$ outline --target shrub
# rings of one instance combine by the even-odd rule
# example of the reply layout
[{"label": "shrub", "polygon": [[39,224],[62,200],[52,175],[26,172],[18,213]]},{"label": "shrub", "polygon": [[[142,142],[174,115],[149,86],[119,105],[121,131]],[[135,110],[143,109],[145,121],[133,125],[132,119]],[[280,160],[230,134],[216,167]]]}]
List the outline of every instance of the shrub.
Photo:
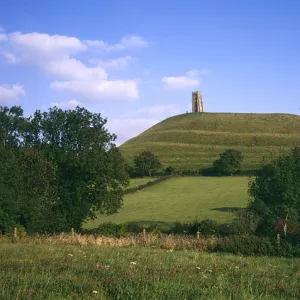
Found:
[{"label": "shrub", "polygon": [[220,154],[220,158],[215,161],[214,161],[213,165],[215,169],[216,174],[223,175],[230,175],[235,174],[239,172],[241,167],[241,163],[243,159],[243,156],[241,152],[237,150],[232,149],[228,149]]},{"label": "shrub", "polygon": [[274,245],[269,238],[262,238],[255,236],[241,236],[233,235],[233,236],[222,238],[218,242],[211,246],[209,250],[213,252],[225,252],[235,254],[239,254],[248,256],[255,255],[275,255],[275,250]]},{"label": "shrub", "polygon": [[131,221],[133,222],[128,222],[124,224],[126,232],[129,233],[138,234],[142,232],[144,228],[144,226],[137,222]]},{"label": "shrub", "polygon": [[178,221],[174,222],[170,229],[170,233],[177,234],[189,234],[189,224],[186,223],[182,223]]},{"label": "shrub", "polygon": [[216,222],[212,220],[208,219],[200,221],[197,219],[192,220],[192,221],[184,223],[178,222],[178,221],[173,224],[170,230],[170,233],[177,234],[185,234],[194,235],[194,237],[199,230],[203,236],[218,235],[219,233],[219,227],[220,225]]},{"label": "shrub", "polygon": [[284,238],[279,241],[273,238],[265,237],[260,237],[252,235],[244,236],[233,235],[233,236],[223,238],[219,240],[214,244],[209,247],[209,251],[214,252],[223,252],[235,254],[239,255],[252,256],[268,256],[291,257],[300,257],[300,246],[298,245],[294,246],[288,239],[289,238]]},{"label": "shrub", "polygon": [[176,174],[176,170],[174,166],[170,166],[165,169],[165,174],[169,174],[168,175],[172,174]]},{"label": "shrub", "polygon": [[291,155],[287,156],[282,156],[274,160],[269,164],[262,167],[261,171],[256,176],[249,185],[249,195],[252,197],[247,208],[260,217],[260,223],[257,229],[258,233],[265,236],[274,236],[278,233],[282,233],[282,230],[278,231],[278,223],[282,221],[283,225],[287,225],[287,230],[294,229],[299,230],[300,208],[300,155]]},{"label": "shrub", "polygon": [[126,235],[126,233],[125,226],[121,224],[117,224],[110,222],[100,224],[97,228],[87,230],[83,230],[83,233],[85,233],[97,235],[111,236],[115,237],[119,237],[125,235]]},{"label": "shrub", "polygon": [[198,170],[193,170],[189,169],[191,170],[182,170],[181,173],[182,176],[198,176],[199,174]]},{"label": "shrub", "polygon": [[201,174],[203,176],[217,176],[216,171],[217,170],[213,167],[208,167],[210,168],[203,168],[199,170],[199,174]]},{"label": "shrub", "polygon": [[254,235],[256,231],[260,221],[260,218],[252,212],[250,211],[245,209],[238,212],[237,217],[231,224],[232,228],[232,233],[236,235],[245,235],[250,234]]},{"label": "shrub", "polygon": [[202,221],[201,221],[197,229],[205,236],[215,235],[219,235],[220,225],[215,221],[210,219],[206,219]]}]

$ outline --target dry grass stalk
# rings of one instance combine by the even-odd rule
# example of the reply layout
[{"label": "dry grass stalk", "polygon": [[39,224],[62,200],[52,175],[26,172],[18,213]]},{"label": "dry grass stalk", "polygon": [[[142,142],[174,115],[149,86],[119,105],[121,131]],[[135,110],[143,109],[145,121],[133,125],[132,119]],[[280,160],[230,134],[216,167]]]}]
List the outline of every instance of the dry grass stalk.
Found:
[{"label": "dry grass stalk", "polygon": [[25,236],[16,240],[9,236],[0,236],[0,243],[38,244],[52,244],[75,245],[91,245],[104,246],[127,247],[152,247],[171,250],[188,249],[196,249],[204,251],[208,249],[208,246],[216,242],[218,238],[203,238],[199,239],[188,236],[179,236],[162,234],[160,235],[144,232],[138,235],[133,235],[119,238],[96,235],[83,235],[71,232],[73,233],[62,233],[58,235],[41,235],[37,234],[29,236]]}]

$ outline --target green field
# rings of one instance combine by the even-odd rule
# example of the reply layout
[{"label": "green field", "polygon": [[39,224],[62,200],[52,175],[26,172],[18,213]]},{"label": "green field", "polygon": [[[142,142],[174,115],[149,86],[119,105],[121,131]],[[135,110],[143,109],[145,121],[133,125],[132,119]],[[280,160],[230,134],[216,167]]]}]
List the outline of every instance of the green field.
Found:
[{"label": "green field", "polygon": [[161,160],[164,167],[172,165],[180,169],[194,169],[204,168],[212,166],[213,161],[218,158],[219,153],[229,148],[233,148],[241,151],[245,157],[243,165],[243,170],[250,170],[259,168],[263,159],[269,160],[272,157],[291,150],[296,144],[300,144],[300,117],[296,115],[286,114],[257,114],[235,113],[190,113],[172,117],[165,120],[147,130],[143,133],[121,145],[120,149],[131,164],[134,156],[142,151],[147,150],[151,151],[157,155]]},{"label": "green field", "polygon": [[300,287],[299,259],[289,259],[262,257],[251,257],[247,258],[238,256],[209,254],[197,251],[171,251],[147,248],[125,248],[90,246],[43,245],[19,244],[0,244],[0,299],[49,299],[53,300],[66,299],[135,299],[139,300],[148,299],[166,299],[170,300],[191,299],[299,299]]},{"label": "green field", "polygon": [[196,217],[199,219],[211,218],[219,222],[224,222],[231,221],[234,217],[234,212],[246,205],[248,197],[247,192],[247,187],[249,180],[247,177],[183,177],[171,179],[135,193],[125,195],[123,208],[117,214],[109,216],[99,216],[96,220],[88,222],[85,226],[87,228],[92,228],[97,226],[101,223],[110,221],[118,223],[122,223],[130,221],[137,221],[148,224],[155,223],[169,225],[171,222],[192,220]]}]

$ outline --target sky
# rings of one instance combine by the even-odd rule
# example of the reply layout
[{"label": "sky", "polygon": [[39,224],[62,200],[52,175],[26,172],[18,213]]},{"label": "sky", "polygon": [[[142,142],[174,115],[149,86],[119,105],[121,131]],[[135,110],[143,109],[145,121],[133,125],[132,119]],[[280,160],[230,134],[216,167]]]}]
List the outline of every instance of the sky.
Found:
[{"label": "sky", "polygon": [[27,117],[38,109],[44,111],[54,106],[66,109],[82,106],[107,118],[107,129],[118,136],[117,144],[121,144],[167,117],[191,111],[191,91],[201,90],[205,112],[285,113],[300,114],[300,1],[296,0],[218,0],[197,1],[141,0],[75,0],[30,0],[0,0],[0,106],[21,105]]}]

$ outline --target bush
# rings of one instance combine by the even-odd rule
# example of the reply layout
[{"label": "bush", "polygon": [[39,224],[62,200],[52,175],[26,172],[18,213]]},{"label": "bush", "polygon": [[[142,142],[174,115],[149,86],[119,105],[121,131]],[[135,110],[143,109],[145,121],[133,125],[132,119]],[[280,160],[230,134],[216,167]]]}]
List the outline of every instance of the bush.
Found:
[{"label": "bush", "polygon": [[212,252],[224,252],[229,253],[249,256],[256,255],[274,255],[274,245],[269,238],[262,238],[255,236],[239,236],[236,235],[224,238],[223,238],[215,244],[211,246],[209,250]]},{"label": "bush", "polygon": [[203,168],[199,170],[199,174],[201,174],[203,176],[217,176],[216,169],[214,167],[210,167],[208,168]]},{"label": "bush", "polygon": [[169,231],[169,233],[176,234],[189,234],[189,224],[185,223],[182,223],[178,221],[174,222]]},{"label": "bush", "polygon": [[125,226],[122,224],[117,224],[110,222],[100,224],[97,228],[85,230],[83,230],[82,233],[87,234],[99,235],[108,236],[119,237],[125,235],[126,235],[126,233]]},{"label": "bush", "polygon": [[223,252],[235,254],[239,255],[252,256],[268,256],[291,257],[300,257],[300,249],[299,245],[294,246],[286,239],[281,239],[279,244],[276,239],[267,237],[260,237],[252,235],[248,236],[242,236],[234,235],[232,236],[223,238],[216,243],[210,246],[209,249],[210,252]]},{"label": "bush", "polygon": [[176,170],[174,166],[170,166],[165,169],[165,174],[169,174],[168,175],[172,174],[176,174]]},{"label": "bush", "polygon": [[220,225],[215,221],[210,219],[206,219],[202,221],[201,221],[198,227],[198,231],[200,231],[202,235],[206,236],[215,235],[219,235]]},{"label": "bush", "polygon": [[199,171],[197,170],[193,170],[189,169],[191,170],[182,170],[181,172],[181,176],[197,176],[199,175]]},{"label": "bush", "polygon": [[256,231],[260,221],[260,218],[252,212],[248,210],[242,210],[238,212],[237,217],[232,223],[232,230],[233,234],[238,235],[254,235]]},{"label": "bush", "polygon": [[177,234],[187,234],[196,236],[197,231],[198,232],[202,232],[200,233],[205,236],[218,235],[219,233],[219,227],[220,225],[216,222],[212,220],[208,219],[200,221],[197,218],[192,221],[184,223],[178,222],[178,221],[174,223],[170,230],[170,233]]},{"label": "bush", "polygon": [[143,232],[144,226],[137,222],[131,221],[133,222],[129,222],[124,224],[126,232],[127,233],[139,234],[139,233]]},{"label": "bush", "polygon": [[282,156],[274,160],[269,164],[262,167],[260,171],[254,179],[249,185],[249,195],[252,197],[247,208],[260,217],[260,223],[257,229],[257,233],[266,236],[274,236],[278,233],[283,233],[283,228],[286,226],[287,231],[296,230],[296,234],[299,230],[300,208],[300,155],[290,155],[288,156]]},{"label": "bush", "polygon": [[215,169],[216,174],[221,175],[231,175],[235,174],[239,172],[241,168],[241,163],[243,159],[243,156],[241,152],[237,150],[232,149],[228,149],[220,154],[220,156],[218,160],[214,161],[213,166]]}]

